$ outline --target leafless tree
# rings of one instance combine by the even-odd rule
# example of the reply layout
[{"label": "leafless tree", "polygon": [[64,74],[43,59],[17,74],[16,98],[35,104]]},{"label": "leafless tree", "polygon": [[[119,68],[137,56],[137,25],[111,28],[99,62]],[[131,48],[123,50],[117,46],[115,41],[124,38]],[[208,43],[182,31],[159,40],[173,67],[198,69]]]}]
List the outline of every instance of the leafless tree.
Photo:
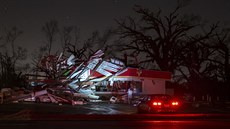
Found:
[{"label": "leafless tree", "polygon": [[133,18],[129,17],[124,20],[116,20],[119,26],[118,33],[123,42],[121,49],[123,51],[127,51],[138,58],[140,67],[142,63],[150,62],[158,68],[151,67],[151,68],[158,69],[165,71],[169,71],[174,73],[177,67],[181,64],[183,60],[181,59],[184,51],[185,51],[187,46],[208,38],[212,33],[216,26],[212,26],[210,30],[204,35],[197,37],[191,34],[199,25],[198,23],[194,24],[190,21],[186,19],[180,12],[183,8],[181,6],[177,6],[169,15],[163,16],[161,10],[156,11],[152,11],[148,9],[143,8],[139,6],[135,6],[134,11],[141,16],[139,22]]},{"label": "leafless tree", "polygon": [[[104,54],[108,56],[111,55],[112,51],[109,47],[111,45],[109,45],[111,38],[113,34],[113,32],[109,29],[102,34],[101,35],[98,31],[94,31],[89,38],[83,41],[77,40],[77,42],[71,43],[67,45],[67,52],[71,53],[77,57],[79,59],[83,61],[86,60],[94,53],[99,49],[103,50],[106,54]],[[79,44],[83,44],[84,45],[79,45]],[[77,39],[76,37],[75,39]]]},{"label": "leafless tree", "polygon": [[[63,27],[63,28],[60,32],[60,36],[61,40],[62,50],[63,54],[65,54],[67,46],[68,46],[69,43],[70,45],[73,39],[71,38],[73,38],[72,35],[73,31],[76,31],[77,29],[78,28],[71,26],[67,26],[69,27]],[[78,35],[77,33],[76,38]]]},{"label": "leafless tree", "polygon": [[51,53],[52,48],[53,46],[53,42],[54,44],[56,40],[55,40],[58,33],[59,32],[58,23],[56,20],[51,20],[51,21],[44,23],[46,24],[42,27],[42,31],[45,33],[46,39],[46,41],[48,53],[49,56]]},{"label": "leafless tree", "polygon": [[223,28],[225,29],[220,29],[218,32],[217,30],[215,34],[211,39],[210,37],[210,41],[212,44],[206,45],[210,48],[211,48],[216,51],[217,57],[218,58],[213,59],[218,66],[218,71],[219,75],[218,77],[225,82],[227,82],[228,85],[230,81],[230,66],[229,62],[230,54],[230,36],[229,34],[230,30],[227,28]]},{"label": "leafless tree", "polygon": [[[0,65],[1,69],[0,76],[0,80],[3,87],[9,87],[20,86],[21,76],[21,74],[19,73],[23,72],[19,70],[17,64],[18,66],[19,61],[25,60],[27,56],[27,50],[19,46],[15,45],[15,43],[18,38],[22,33],[23,32],[19,30],[15,27],[14,27],[9,30],[7,29],[6,28],[3,34],[2,39],[3,44],[1,49],[4,49],[5,50],[0,52]],[[11,47],[6,47],[9,46]],[[12,50],[12,54],[11,52]]]}]

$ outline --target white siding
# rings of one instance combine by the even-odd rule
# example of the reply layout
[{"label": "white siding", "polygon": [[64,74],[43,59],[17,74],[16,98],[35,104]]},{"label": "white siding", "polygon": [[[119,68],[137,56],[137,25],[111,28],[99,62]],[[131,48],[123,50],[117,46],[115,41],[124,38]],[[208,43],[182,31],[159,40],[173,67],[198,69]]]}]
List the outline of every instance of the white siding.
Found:
[{"label": "white siding", "polygon": [[150,79],[144,79],[144,81],[142,83],[142,87],[143,91],[142,89],[142,94],[165,94],[165,80],[153,79],[154,80]]}]

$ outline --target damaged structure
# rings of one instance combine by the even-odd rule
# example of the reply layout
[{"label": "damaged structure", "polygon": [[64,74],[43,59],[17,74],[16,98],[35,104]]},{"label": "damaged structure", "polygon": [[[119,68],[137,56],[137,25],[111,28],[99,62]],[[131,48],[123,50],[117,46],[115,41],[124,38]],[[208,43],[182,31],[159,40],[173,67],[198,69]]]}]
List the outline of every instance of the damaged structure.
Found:
[{"label": "damaged structure", "polygon": [[165,86],[165,82],[171,80],[171,72],[166,72],[153,70],[149,70],[134,68],[127,68],[122,61],[113,58],[103,59],[104,51],[98,50],[86,61],[79,61],[74,55],[70,55],[68,58],[64,58],[62,54],[58,56],[54,56],[48,57],[41,61],[40,63],[44,70],[48,71],[54,76],[53,78],[35,79],[30,79],[30,85],[35,88],[32,93],[25,95],[21,96],[17,96],[12,100],[31,100],[37,102],[67,103],[74,105],[78,104],[82,104],[87,101],[91,101],[113,96],[117,97],[126,95],[129,88],[133,88],[133,94],[138,96],[144,94],[166,94]]},{"label": "damaged structure", "polygon": [[[41,65],[45,70],[50,72],[52,74],[53,72],[56,78],[49,79],[30,81],[30,84],[36,88],[32,94],[31,92],[31,96],[36,102],[40,102],[49,101],[55,103],[63,103],[61,102],[70,103],[73,105],[86,101],[95,100],[99,99],[99,96],[94,93],[93,90],[100,82],[106,80],[117,75],[121,72],[126,69],[124,63],[118,60],[111,58],[107,59],[103,59],[104,51],[99,50],[91,56],[87,61],[83,61],[79,63],[78,59],[72,54],[69,58],[63,59],[61,54],[57,57],[54,56],[48,57],[41,61]],[[97,77],[91,76],[95,73],[94,72],[100,73],[103,76]],[[103,78],[99,83],[91,80]]]}]

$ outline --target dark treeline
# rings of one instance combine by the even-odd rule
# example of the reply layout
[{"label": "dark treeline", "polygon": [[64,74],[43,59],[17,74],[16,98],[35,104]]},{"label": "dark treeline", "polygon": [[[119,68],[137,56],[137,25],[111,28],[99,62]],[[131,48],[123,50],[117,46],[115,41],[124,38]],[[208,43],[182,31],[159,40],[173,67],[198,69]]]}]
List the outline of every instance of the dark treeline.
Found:
[{"label": "dark treeline", "polygon": [[[107,57],[114,57],[125,62],[127,67],[135,67],[145,69],[152,69],[166,71],[170,71],[173,76],[172,80],[168,85],[178,88],[197,96],[202,95],[222,96],[228,99],[230,88],[229,41],[229,29],[219,25],[222,23],[211,23],[203,22],[201,17],[183,14],[183,6],[179,4],[178,6],[168,14],[163,14],[161,10],[152,10],[135,5],[134,10],[138,16],[136,17],[127,17],[123,19],[115,19],[118,26],[108,30],[101,34],[97,31],[93,32],[89,38],[83,41],[79,37],[80,30],[75,26],[68,26],[60,27],[55,19],[44,24],[42,31],[45,36],[45,44],[33,52],[31,66],[34,71],[42,71],[52,78],[57,78],[54,71],[51,72],[41,67],[40,62],[45,56],[52,55],[57,55],[61,52],[65,55],[74,54],[81,61],[85,60],[98,49],[102,49]],[[16,39],[23,33],[14,27],[1,35],[0,40],[0,49],[5,51],[0,51],[0,87],[25,86],[24,76],[20,73],[30,66],[17,68],[17,62],[26,59],[27,51],[24,49],[15,45]],[[54,47],[59,41],[62,49],[53,52]],[[11,51],[7,51],[6,46],[10,46]]]},{"label": "dark treeline", "polygon": [[139,19],[130,17],[120,20],[116,20],[118,25],[117,33],[120,37],[119,41],[117,45],[123,51],[128,52],[127,57],[131,57],[136,60],[132,64],[128,64],[136,67],[154,69],[172,72],[173,76],[172,82],[168,85],[178,88],[179,87],[197,96],[206,95],[229,97],[228,93],[230,88],[229,84],[230,78],[229,51],[229,29],[221,27],[219,22],[211,24],[202,21],[200,17],[192,15],[187,15],[182,13],[184,7],[179,4],[172,12],[166,15],[162,15],[162,10],[153,11],[139,6],[134,6],[134,11],[139,15]]},{"label": "dark treeline", "polygon": [[26,85],[26,79],[24,75],[23,76],[22,71],[25,71],[28,67],[29,69],[28,65],[23,66],[19,66],[20,63],[19,62],[24,60],[26,59],[27,51],[27,50],[21,47],[16,45],[16,39],[24,32],[20,31],[17,27],[13,27],[9,29],[7,29],[5,28],[0,36],[0,60],[0,88],[7,87],[12,87],[10,88],[17,86],[21,87],[25,87]]}]

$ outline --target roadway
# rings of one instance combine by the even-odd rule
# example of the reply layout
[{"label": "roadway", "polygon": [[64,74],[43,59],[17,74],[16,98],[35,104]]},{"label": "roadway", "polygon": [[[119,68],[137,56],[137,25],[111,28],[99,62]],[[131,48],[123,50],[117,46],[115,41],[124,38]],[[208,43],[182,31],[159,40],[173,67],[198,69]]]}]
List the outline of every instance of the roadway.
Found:
[{"label": "roadway", "polygon": [[0,129],[25,129],[29,128],[36,129],[61,129],[65,128],[72,129],[80,128],[87,129],[124,129],[122,128],[129,129],[150,129],[154,128],[159,129],[205,129],[203,128],[212,129],[230,129],[230,114],[227,110],[213,109],[196,109],[183,111],[178,113],[164,114],[136,114],[136,108],[129,105],[123,104],[94,103],[83,105],[72,106],[70,105],[40,104],[23,103],[25,104],[6,104],[0,105]]},{"label": "roadway", "polygon": [[0,121],[0,128],[3,129],[80,129],[78,128],[87,129],[229,129],[230,127],[230,120],[228,119],[201,119],[185,120],[187,119],[181,120],[176,120],[172,119],[162,120],[154,119],[156,120],[144,120],[146,119],[138,120],[122,120],[116,119],[104,120],[100,120],[96,119],[94,120],[19,120],[10,120]]}]

